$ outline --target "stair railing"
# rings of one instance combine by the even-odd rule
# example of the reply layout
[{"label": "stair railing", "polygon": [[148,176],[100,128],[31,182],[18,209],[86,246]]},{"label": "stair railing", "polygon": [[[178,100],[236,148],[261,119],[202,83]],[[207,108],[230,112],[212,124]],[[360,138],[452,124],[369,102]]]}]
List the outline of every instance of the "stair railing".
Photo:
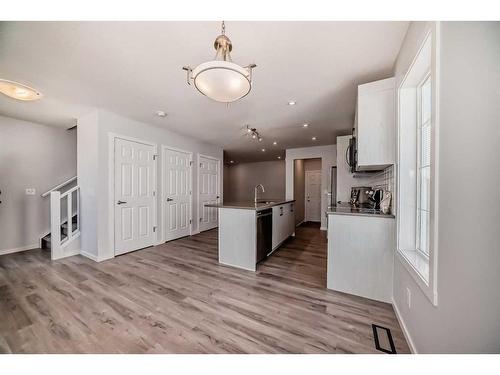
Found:
[{"label": "stair railing", "polygon": [[75,176],[71,178],[58,185],[57,185],[45,192],[46,193],[41,194],[41,197],[45,197],[49,195],[52,192],[56,191],[65,186],[76,180],[77,180],[77,176]]},{"label": "stair railing", "polygon": [[[63,258],[67,256],[74,255],[73,243],[80,235],[80,189],[78,185],[62,193],[59,191],[50,191],[51,239],[51,257],[53,260]],[[62,226],[65,222],[67,227],[67,232],[65,236],[62,233]],[[76,223],[73,223],[73,216],[76,216]],[[74,230],[72,224],[76,224]]]}]

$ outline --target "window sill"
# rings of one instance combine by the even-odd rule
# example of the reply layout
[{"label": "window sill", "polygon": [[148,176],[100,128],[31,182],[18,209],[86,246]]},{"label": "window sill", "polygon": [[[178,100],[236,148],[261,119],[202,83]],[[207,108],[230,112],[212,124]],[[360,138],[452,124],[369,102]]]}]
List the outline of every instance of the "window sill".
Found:
[{"label": "window sill", "polygon": [[429,260],[417,251],[415,250],[397,250],[397,257],[415,281],[422,291],[435,307],[437,305],[437,294],[429,284]]}]

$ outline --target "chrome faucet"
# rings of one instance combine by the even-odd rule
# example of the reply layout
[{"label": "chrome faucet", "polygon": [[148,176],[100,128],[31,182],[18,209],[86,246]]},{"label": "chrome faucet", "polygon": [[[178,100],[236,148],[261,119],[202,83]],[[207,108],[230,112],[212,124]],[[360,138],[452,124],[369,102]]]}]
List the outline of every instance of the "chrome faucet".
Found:
[{"label": "chrome faucet", "polygon": [[258,203],[258,190],[259,186],[261,188],[263,193],[265,192],[264,186],[261,184],[259,184],[255,186],[254,191],[254,203]]}]

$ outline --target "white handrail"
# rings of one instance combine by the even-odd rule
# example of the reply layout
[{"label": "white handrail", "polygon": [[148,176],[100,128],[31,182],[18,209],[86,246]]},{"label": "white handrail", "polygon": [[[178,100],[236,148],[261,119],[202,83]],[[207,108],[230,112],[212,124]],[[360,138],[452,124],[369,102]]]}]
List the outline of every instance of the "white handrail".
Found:
[{"label": "white handrail", "polygon": [[52,191],[55,191],[68,184],[76,180],[77,178],[77,176],[74,176],[66,181],[52,188],[46,192],[42,194],[41,193],[41,197],[45,197],[49,195]]},{"label": "white handrail", "polygon": [[61,199],[70,194],[74,191],[80,188],[78,187],[80,186],[76,186],[68,190],[61,194],[60,199],[61,197]]}]

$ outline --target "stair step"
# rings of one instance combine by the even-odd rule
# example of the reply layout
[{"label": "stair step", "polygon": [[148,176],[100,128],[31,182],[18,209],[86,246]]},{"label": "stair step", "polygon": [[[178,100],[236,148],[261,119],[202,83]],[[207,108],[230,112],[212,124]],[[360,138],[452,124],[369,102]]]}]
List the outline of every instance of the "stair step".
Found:
[{"label": "stair step", "polygon": [[[42,238],[41,243],[41,248],[44,249],[51,249],[51,233],[48,234]],[[62,224],[61,225],[61,241],[64,241],[68,236],[68,223],[66,222]],[[72,231],[75,231],[77,228],[77,215],[72,216]]]}]

